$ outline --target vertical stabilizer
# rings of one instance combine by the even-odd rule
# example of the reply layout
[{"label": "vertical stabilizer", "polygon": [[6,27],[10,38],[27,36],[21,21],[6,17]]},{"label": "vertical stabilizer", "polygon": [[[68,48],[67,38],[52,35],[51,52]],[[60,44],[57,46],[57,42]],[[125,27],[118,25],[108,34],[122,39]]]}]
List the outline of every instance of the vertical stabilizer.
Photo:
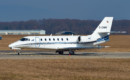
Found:
[{"label": "vertical stabilizer", "polygon": [[111,35],[110,34],[113,20],[113,17],[105,17],[99,25],[92,34],[92,39],[95,40],[96,40],[103,37]]}]

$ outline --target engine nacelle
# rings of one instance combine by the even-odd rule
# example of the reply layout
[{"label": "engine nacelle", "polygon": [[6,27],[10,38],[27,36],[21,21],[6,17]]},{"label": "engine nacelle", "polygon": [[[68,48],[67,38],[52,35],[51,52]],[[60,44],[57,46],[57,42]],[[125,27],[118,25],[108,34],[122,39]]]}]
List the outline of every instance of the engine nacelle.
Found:
[{"label": "engine nacelle", "polygon": [[84,42],[88,42],[91,41],[91,37],[87,36],[89,37],[83,36],[79,36],[78,38],[78,42],[82,42],[80,43]]}]

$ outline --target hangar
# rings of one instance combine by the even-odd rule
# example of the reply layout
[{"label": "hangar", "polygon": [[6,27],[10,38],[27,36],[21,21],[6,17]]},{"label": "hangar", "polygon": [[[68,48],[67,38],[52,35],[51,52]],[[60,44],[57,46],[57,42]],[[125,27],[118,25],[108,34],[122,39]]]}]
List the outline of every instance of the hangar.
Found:
[{"label": "hangar", "polygon": [[0,35],[39,35],[37,34],[44,35],[45,34],[45,30],[0,30]]}]

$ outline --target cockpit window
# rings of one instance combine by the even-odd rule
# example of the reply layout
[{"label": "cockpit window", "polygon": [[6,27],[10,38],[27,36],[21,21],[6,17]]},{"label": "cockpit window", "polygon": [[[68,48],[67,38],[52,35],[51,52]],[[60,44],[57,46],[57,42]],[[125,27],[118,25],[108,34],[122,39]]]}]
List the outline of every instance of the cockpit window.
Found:
[{"label": "cockpit window", "polygon": [[27,38],[24,38],[20,39],[20,41],[29,41],[31,40]]}]

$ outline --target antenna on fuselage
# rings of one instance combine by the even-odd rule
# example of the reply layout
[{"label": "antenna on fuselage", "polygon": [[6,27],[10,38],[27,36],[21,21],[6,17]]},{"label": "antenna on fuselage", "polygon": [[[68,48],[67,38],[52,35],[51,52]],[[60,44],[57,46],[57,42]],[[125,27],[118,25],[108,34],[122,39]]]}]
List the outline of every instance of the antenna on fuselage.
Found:
[{"label": "antenna on fuselage", "polygon": [[52,36],[52,34],[49,35]]}]

